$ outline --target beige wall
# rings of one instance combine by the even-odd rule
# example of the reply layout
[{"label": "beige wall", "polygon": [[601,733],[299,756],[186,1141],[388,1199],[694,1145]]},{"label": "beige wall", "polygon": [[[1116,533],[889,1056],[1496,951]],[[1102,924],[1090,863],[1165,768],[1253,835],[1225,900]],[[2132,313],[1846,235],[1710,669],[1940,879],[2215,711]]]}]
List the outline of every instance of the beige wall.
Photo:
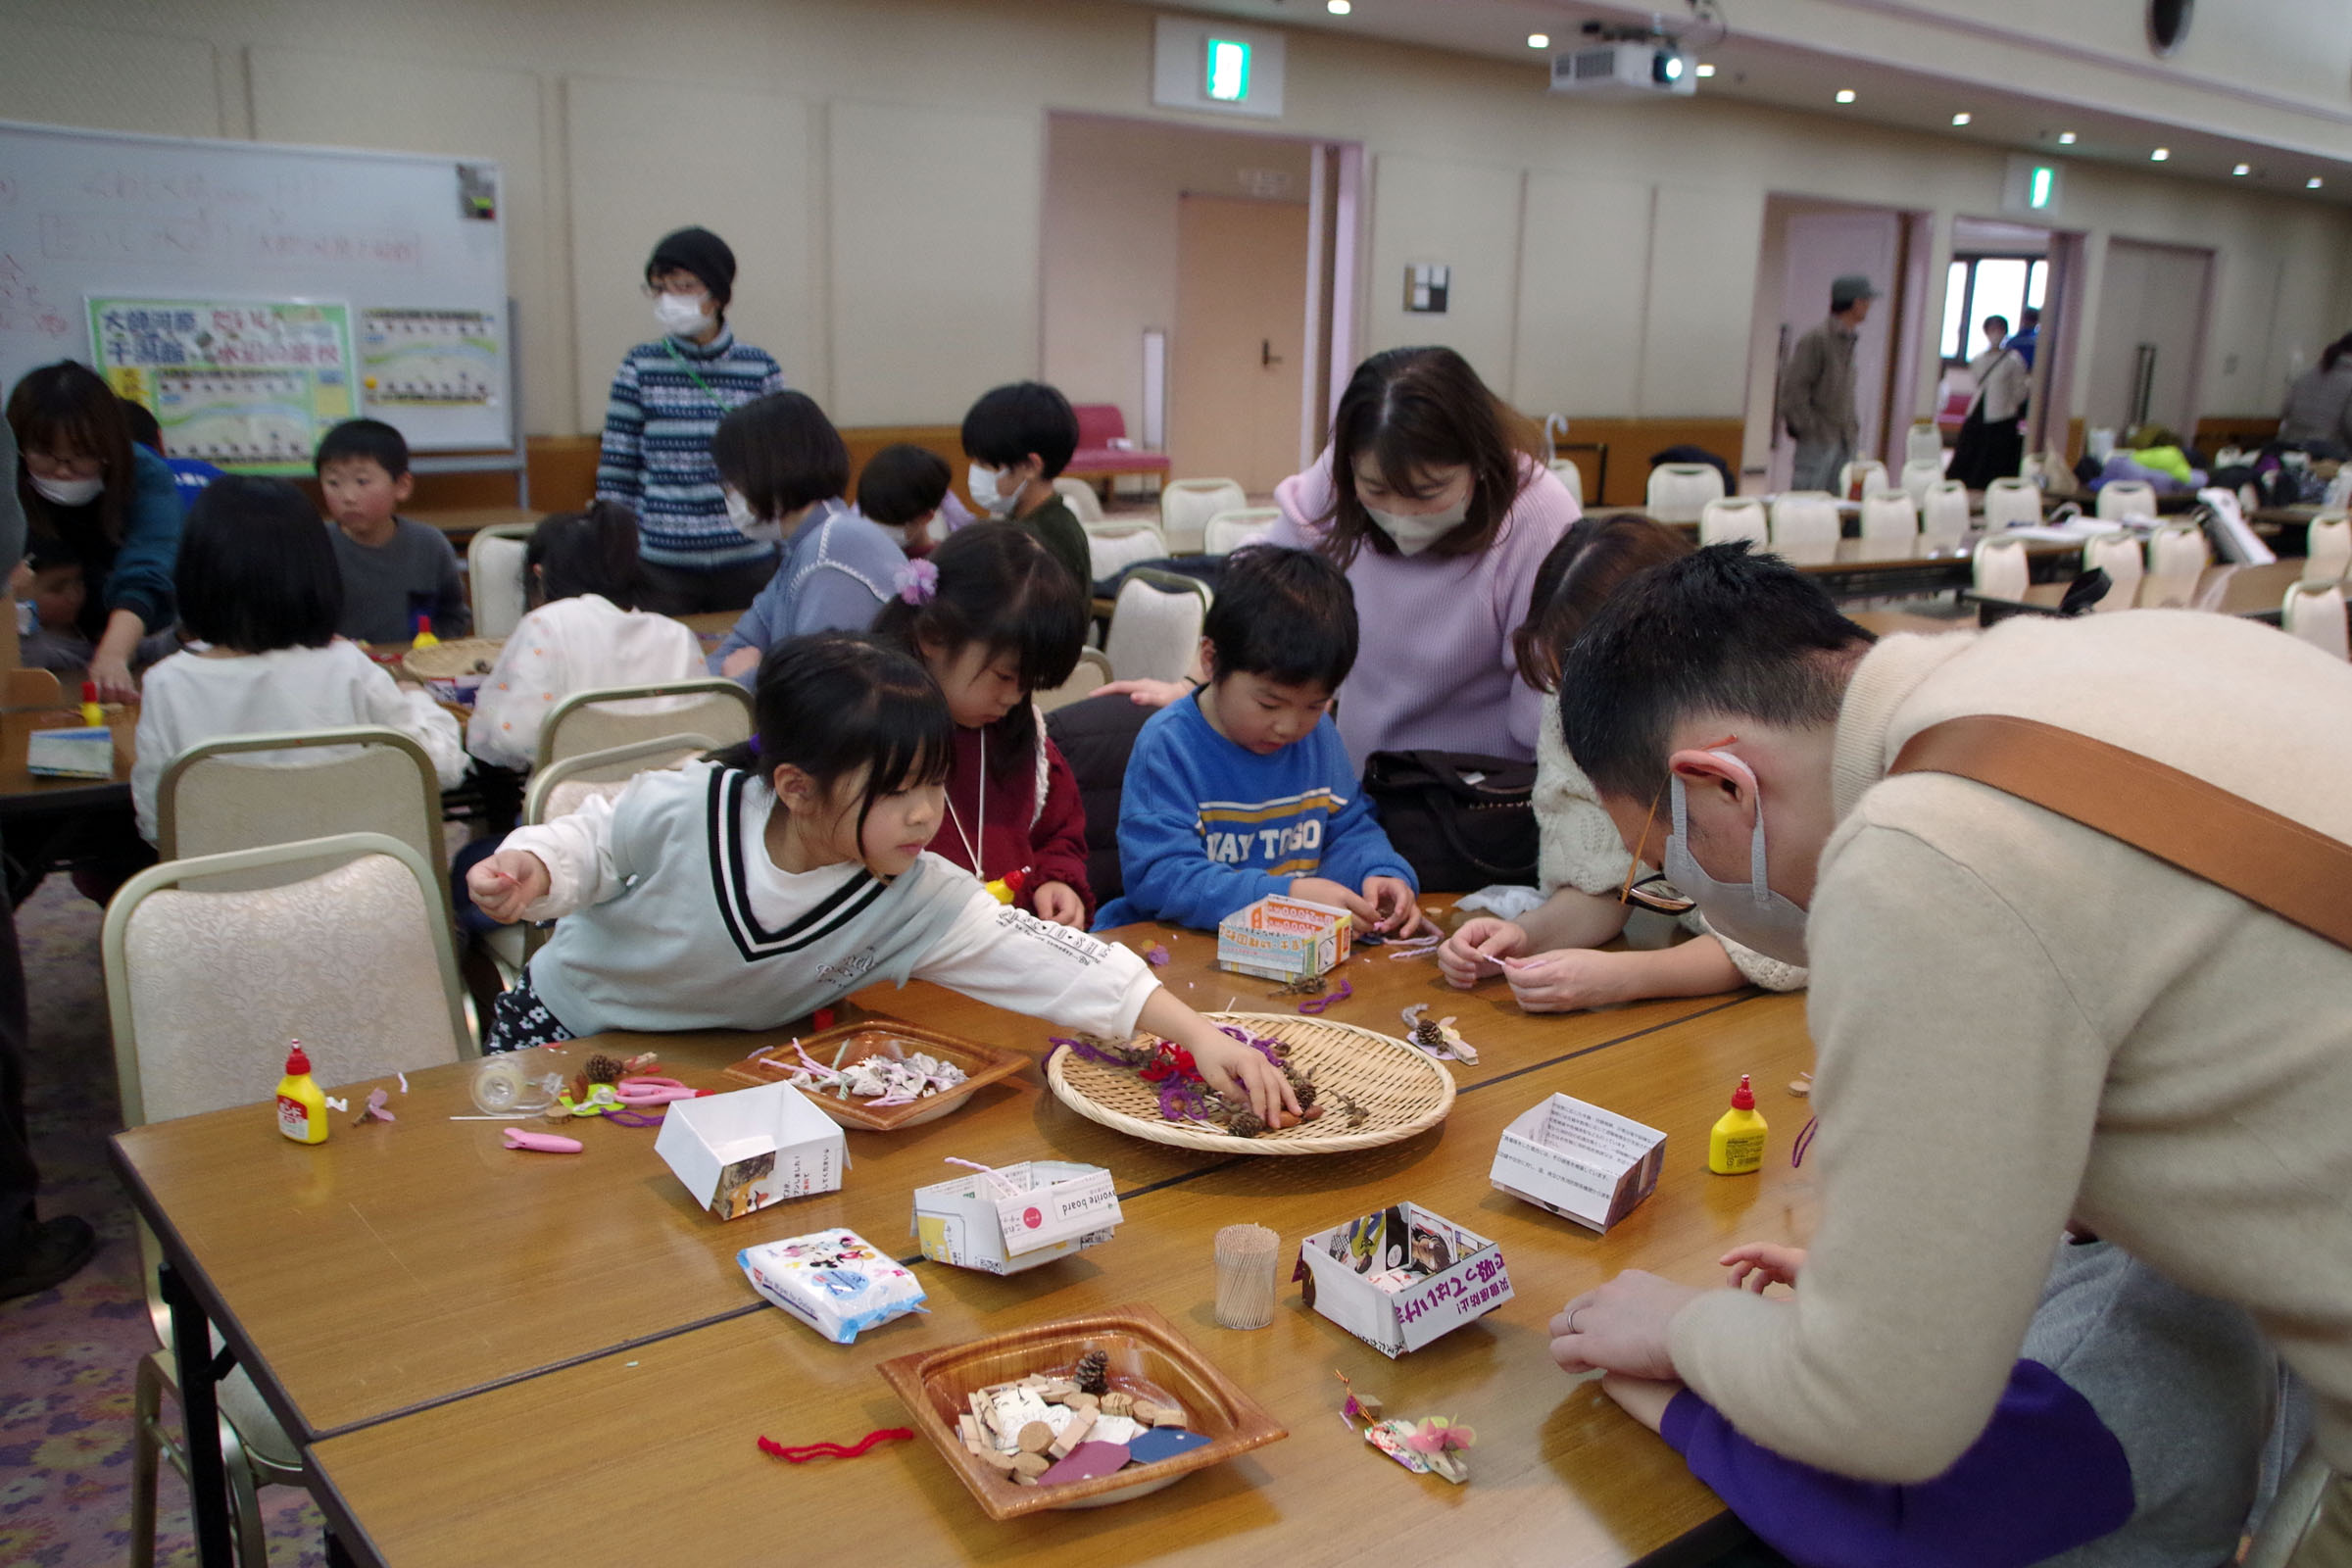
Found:
[{"label": "beige wall", "polygon": [[[1043,373],[1077,403],[1117,403],[1132,438],[1141,434],[1142,335],[1150,327],[1174,332],[1178,274],[1178,201],[1185,193],[1303,203],[1309,193],[1310,144],[1288,138],[1089,116],[1055,115],[1048,127],[1043,248]],[[1294,289],[1303,311],[1305,279],[1269,279],[1267,286]],[[1253,175],[1277,175],[1281,188],[1269,192]]]},{"label": "beige wall", "polygon": [[[367,5],[345,0],[80,0],[64,25],[52,0],[0,0],[0,102],[11,117],[139,129],[485,154],[507,167],[513,287],[521,302],[526,421],[535,433],[593,429],[619,348],[651,330],[635,285],[649,243],[673,222],[699,220],[730,236],[744,259],[736,320],[846,423],[951,419],[987,384],[1044,368],[1076,381],[1134,379],[1125,366],[1041,327],[1041,290],[1065,259],[1047,222],[1047,116],[1067,111],[1226,130],[1231,122],[1150,108],[1151,8],[1055,0],[479,0]],[[1531,69],[1300,30],[1291,40],[1282,135],[1362,142],[1371,161],[1358,342],[1453,341],[1531,409],[1637,416],[1733,416],[1742,409],[1764,196],[1781,192],[1925,210],[1936,216],[1937,276],[1955,215],[1998,216],[2003,154],[1962,142],[1716,101],[1612,106],[1547,98]],[[2090,231],[2085,320],[2097,319],[2097,270],[2107,234],[2215,248],[2218,301],[2203,402],[2212,413],[2272,406],[2290,368],[2346,325],[2352,224],[2337,206],[2085,164],[2070,170],[2062,224]],[[1458,303],[1449,318],[1405,318],[1398,303],[1406,259],[1447,262]],[[1866,42],[1902,8],[1836,0],[1771,0],[1766,17],[1834,11]],[[1974,35],[1966,51],[2003,50],[2021,77],[2044,68],[2026,46]],[[2237,71],[2218,41],[2212,72]],[[2290,115],[2237,97],[2246,114]],[[1931,356],[1913,396],[1932,391]]]}]

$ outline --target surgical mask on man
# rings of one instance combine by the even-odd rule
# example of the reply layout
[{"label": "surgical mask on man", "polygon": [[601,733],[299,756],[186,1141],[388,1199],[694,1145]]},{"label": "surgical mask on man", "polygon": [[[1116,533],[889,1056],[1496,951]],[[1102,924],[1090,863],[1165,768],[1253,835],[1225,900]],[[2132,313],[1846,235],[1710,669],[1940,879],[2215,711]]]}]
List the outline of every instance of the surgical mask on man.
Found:
[{"label": "surgical mask on man", "polygon": [[[970,464],[967,468],[967,485],[974,504],[991,515],[1000,517],[1007,515],[1013,508],[1022,484],[1007,471],[1003,473],[977,464]],[[1001,489],[999,485],[1007,480],[1013,481],[1009,490]]]},{"label": "surgical mask on man", "polygon": [[741,494],[729,486],[723,491],[727,519],[739,532],[752,541],[764,544],[781,543],[783,532],[780,520],[760,517]]},{"label": "surgical mask on man", "polygon": [[664,292],[654,301],[653,312],[657,323],[667,333],[683,337],[697,336],[710,325],[711,318],[702,299],[697,296]]},{"label": "surgical mask on man", "polygon": [[1466,492],[1460,501],[1441,512],[1429,514],[1399,514],[1365,508],[1367,514],[1394,542],[1400,554],[1408,557],[1420,554],[1466,519],[1470,503],[1470,493]]},{"label": "surgical mask on man", "polygon": [[1691,854],[1688,843],[1688,808],[1683,777],[1676,773],[1669,782],[1673,826],[1665,845],[1662,870],[1676,889],[1693,900],[1715,933],[1787,964],[1804,966],[1808,962],[1805,936],[1807,909],[1770,888],[1760,789],[1752,769],[1738,756],[1721,750],[1709,752],[1742,774],[1755,801],[1756,814],[1751,833],[1750,878],[1744,882],[1720,881],[1708,874]]},{"label": "surgical mask on man", "polygon": [[103,476],[80,478],[49,478],[34,474],[30,476],[33,489],[45,499],[56,505],[67,507],[79,507],[95,501],[104,490]]}]

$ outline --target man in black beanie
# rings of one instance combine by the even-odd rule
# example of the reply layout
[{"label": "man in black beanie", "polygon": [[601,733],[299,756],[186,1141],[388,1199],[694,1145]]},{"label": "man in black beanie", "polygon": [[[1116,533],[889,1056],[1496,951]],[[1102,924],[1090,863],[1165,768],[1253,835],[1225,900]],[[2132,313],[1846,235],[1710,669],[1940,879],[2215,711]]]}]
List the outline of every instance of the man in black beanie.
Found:
[{"label": "man in black beanie", "polygon": [[734,253],[720,237],[705,228],[686,226],[659,241],[645,267],[645,289],[664,337],[630,349],[612,382],[597,477],[597,497],[632,508],[640,517],[640,548],[650,588],[640,608],[675,614],[745,610],[774,572],[777,546],[751,539],[733,521],[709,447],[721,416],[739,406],[786,388],[781,368],[770,354],[737,341],[724,320],[737,269]]}]

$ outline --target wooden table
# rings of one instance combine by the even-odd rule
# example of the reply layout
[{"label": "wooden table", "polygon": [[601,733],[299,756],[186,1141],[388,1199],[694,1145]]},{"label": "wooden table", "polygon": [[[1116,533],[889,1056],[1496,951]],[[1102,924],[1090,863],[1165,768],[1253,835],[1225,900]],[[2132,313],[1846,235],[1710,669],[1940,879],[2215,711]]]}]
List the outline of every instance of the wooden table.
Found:
[{"label": "wooden table", "polygon": [[0,848],[5,848],[5,894],[13,906],[29,895],[51,868],[94,856],[107,856],[137,840],[128,783],[138,710],[110,704],[106,713],[114,738],[115,772],[111,780],[42,777],[31,774],[26,765],[28,736],[35,729],[80,727],[77,710],[0,712]]},{"label": "wooden table", "polygon": [[[2262,565],[2216,565],[2206,567],[2192,583],[2183,576],[2162,577],[2142,575],[2132,601],[2135,608],[2191,608],[2278,623],[2287,588],[2305,579],[2311,567],[2303,558],[2289,558]],[[1969,589],[1968,597],[1981,605],[1987,622],[2016,613],[2058,614],[2066,584],[2042,583],[2030,586],[2022,597],[1989,597]]]},{"label": "wooden table", "polygon": [[[1722,1506],[1667,1447],[1549,1361],[1545,1322],[1569,1297],[1636,1264],[1698,1285],[1721,1283],[1714,1259],[1740,1239],[1802,1240],[1813,1223],[1814,1178],[1785,1158],[1806,1109],[1780,1087],[1812,1062],[1799,999],[1741,997],[1642,1036],[1564,1051],[1531,1043],[1568,1021],[1508,1017],[1486,995],[1456,1003],[1486,1060],[1443,1128],[1393,1149],[1317,1160],[1237,1157],[1142,1184],[1132,1151],[1111,1152],[1126,1221],[1107,1246],[1008,1280],[922,1263],[928,1310],[837,1347],[765,1307],[313,1445],[316,1487],[341,1541],[361,1560],[411,1566],[470,1563],[494,1541],[504,1558],[583,1563],[749,1562],[816,1527],[833,1540],[858,1532],[883,1562],[1201,1563],[1353,1557],[1375,1541],[1383,1554],[1448,1556],[1471,1539],[1488,1561],[1619,1565],[1647,1557],[1716,1521]],[[780,1465],[753,1442],[847,1441],[906,1418],[872,1368],[879,1359],[1137,1299],[1150,1301],[1287,1425],[1290,1439],[1152,1497],[1102,1511],[991,1525],[926,1444],[885,1450],[851,1467]],[[1271,1330],[1245,1334],[1214,1326],[1211,1240],[1219,1225],[1252,1220],[1281,1230],[1286,1244],[1402,1198],[1425,1205],[1498,1242],[1511,1270],[1513,1300],[1395,1364],[1310,1311],[1287,1285]],[[1605,1239],[1493,1190],[1487,1176],[1495,1142],[1508,1120],[1555,1090],[1639,1115],[1669,1134],[1667,1168],[1657,1193]],[[1460,1491],[1396,1470],[1340,1422],[1336,1367],[1401,1415],[1446,1414],[1478,1429],[1471,1483]],[[1773,1128],[1772,1155],[1758,1180],[1713,1178],[1702,1169],[1706,1134],[1741,1071],[1755,1073]],[[869,1160],[851,1187],[878,1187],[897,1223],[865,1234],[889,1247],[903,1233],[908,1187],[931,1173]],[[811,1199],[761,1228],[779,1236],[825,1222]],[[725,1506],[659,1506],[699,1494]]]},{"label": "wooden table", "polygon": [[[1349,1187],[1372,1180],[1395,1198],[1438,1191],[1422,1158],[1447,1137],[1482,1182],[1493,1137],[1444,1130],[1394,1150],[1326,1160],[1239,1160],[1132,1140],[1071,1113],[1049,1095],[1035,1066],[944,1120],[895,1135],[848,1134],[854,1172],[847,1187],[731,1226],[711,1221],[654,1155],[652,1130],[574,1123],[589,1152],[579,1158],[530,1158],[503,1151],[497,1122],[466,1122],[469,1063],[412,1075],[393,1126],[338,1127],[327,1146],[306,1149],[275,1138],[260,1105],[128,1130],[114,1141],[114,1158],[140,1210],[163,1242],[190,1326],[179,1342],[201,1346],[205,1319],[220,1329],[291,1435],[310,1444],[767,1309],[751,1295],[733,1258],[744,1245],[810,1229],[845,1224],[887,1246],[907,1233],[910,1189],[944,1178],[949,1154],[997,1164],[1049,1156],[1105,1164],[1132,1200],[1199,1179],[1201,1193],[1243,1194],[1274,1175],[1319,1195],[1330,1223],[1349,1217]],[[1595,1013],[1525,1018],[1494,984],[1469,998],[1445,990],[1429,957],[1398,961],[1367,949],[1347,969],[1357,993],[1329,1015],[1395,1033],[1403,1004],[1429,999],[1459,1014],[1484,1061],[1452,1068],[1463,1087],[1514,1082],[1509,1101],[1532,1103],[1542,1067],[1626,1045],[1670,1024],[1734,1005],[1724,998],[1660,1001]],[[1039,1051],[1048,1026],[920,984],[861,994],[858,1002],[974,1038]],[[1211,938],[1176,935],[1163,981],[1197,1006],[1273,1008],[1268,986],[1210,969]],[[719,1034],[612,1042],[661,1050],[665,1065],[691,1084],[729,1087],[716,1071],[770,1037]],[[1153,1272],[1107,1268],[1115,1251],[1049,1267],[1054,1279],[1108,1277],[1119,1298],[1155,1293]],[[943,1298],[1004,1287],[925,1265]],[[1711,1067],[1695,1088],[1717,1115],[1732,1081]],[[1644,1099],[1618,1103],[1628,1114],[1666,1114]],[[333,1081],[331,1045],[318,1054],[322,1080]],[[1476,1228],[1491,1215],[1477,1208],[1455,1216]],[[1182,1248],[1206,1256],[1205,1229]],[[1121,1241],[1158,1229],[1131,1222]],[[1200,1214],[1209,1231],[1233,1215]]]}]

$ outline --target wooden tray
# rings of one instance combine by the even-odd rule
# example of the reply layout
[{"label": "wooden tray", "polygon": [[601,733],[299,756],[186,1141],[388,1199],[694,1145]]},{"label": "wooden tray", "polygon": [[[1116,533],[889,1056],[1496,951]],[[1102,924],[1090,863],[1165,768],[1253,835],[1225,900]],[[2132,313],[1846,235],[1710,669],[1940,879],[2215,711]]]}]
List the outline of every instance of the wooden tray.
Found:
[{"label": "wooden tray", "polygon": [[[874,1054],[887,1039],[909,1053],[919,1051],[955,1064],[966,1074],[963,1084],[906,1104],[880,1107],[810,1088],[802,1093],[846,1129],[888,1132],[932,1121],[960,1107],[977,1089],[1020,1073],[1030,1059],[1027,1055],[885,1017],[871,1017],[800,1039],[809,1057],[829,1065],[845,1040],[853,1042],[843,1055],[844,1064]],[[789,1081],[790,1070],[801,1065],[789,1044],[764,1049],[723,1070],[728,1076],[755,1086]],[[872,1042],[854,1041],[859,1035],[874,1035]]]},{"label": "wooden tray", "polygon": [[[1130,1303],[1084,1316],[1029,1327],[956,1347],[905,1355],[881,1362],[877,1368],[948,1463],[994,1520],[1005,1520],[1044,1510],[1097,1507],[1146,1494],[1192,1473],[1287,1437],[1287,1430],[1180,1336],[1160,1313],[1147,1304]],[[1109,1387],[1175,1403],[1185,1411],[1187,1428],[1211,1440],[1206,1446],[1165,1460],[1096,1479],[1054,1486],[1025,1487],[982,1462],[963,1446],[956,1424],[971,1393],[1033,1373],[1071,1374],[1081,1354],[1096,1348],[1107,1351]]]},{"label": "wooden tray", "polygon": [[[1323,1118],[1250,1138],[1237,1137],[1211,1124],[1170,1122],[1160,1115],[1156,1091],[1131,1071],[1081,1058],[1065,1048],[1056,1051],[1048,1063],[1047,1078],[1054,1093],[1078,1113],[1134,1137],[1184,1148],[1259,1155],[1318,1154],[1378,1147],[1410,1138],[1443,1120],[1454,1102],[1455,1083],[1446,1065],[1400,1041],[1351,1024],[1301,1015],[1215,1012],[1204,1015],[1291,1045],[1293,1064],[1311,1073],[1322,1101],[1334,1107]],[[1370,1113],[1363,1125],[1349,1129],[1336,1110],[1343,1091]]]}]

